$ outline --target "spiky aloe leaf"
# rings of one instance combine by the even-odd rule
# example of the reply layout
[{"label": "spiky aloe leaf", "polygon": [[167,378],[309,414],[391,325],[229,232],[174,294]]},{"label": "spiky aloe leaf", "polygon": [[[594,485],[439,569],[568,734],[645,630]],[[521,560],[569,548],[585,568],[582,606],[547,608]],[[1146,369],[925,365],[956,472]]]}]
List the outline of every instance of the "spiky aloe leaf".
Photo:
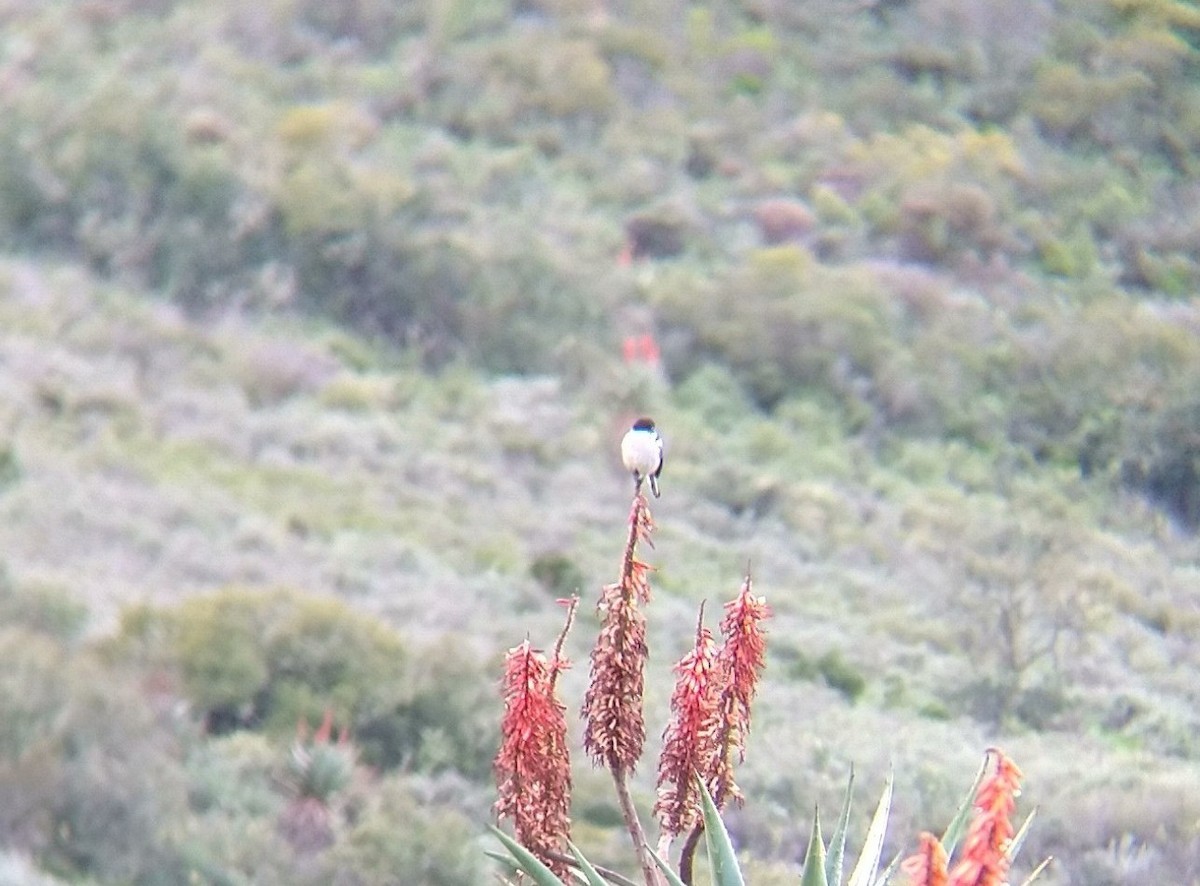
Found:
[{"label": "spiky aloe leaf", "polygon": [[875,880],[873,886],[887,886],[892,875],[900,864],[903,857],[903,852],[898,852]]},{"label": "spiky aloe leaf", "polygon": [[508,850],[515,859],[520,870],[530,877],[537,886],[567,886],[545,864],[524,847],[497,828],[490,826],[492,832]]},{"label": "spiky aloe leaf", "polygon": [[703,780],[697,777],[700,788],[707,850],[714,886],[746,886],[727,831],[713,800]]},{"label": "spiky aloe leaf", "polygon": [[894,776],[890,771],[882,794],[868,829],[862,850],[848,882],[848,886],[871,886],[875,881],[884,840],[892,796]]},{"label": "spiky aloe leaf", "polygon": [[852,790],[854,782],[854,771],[852,765],[849,777],[842,809],[833,834],[830,840],[825,866],[826,870],[826,876],[829,886],[841,886],[843,872],[845,847],[851,808]]},{"label": "spiky aloe leaf", "polygon": [[483,851],[485,855],[490,858],[505,866],[509,874],[516,874],[520,873],[521,869],[512,856],[506,853],[491,849]]},{"label": "spiky aloe leaf", "polygon": [[583,855],[574,844],[568,841],[568,847],[575,859],[579,869],[589,886],[610,886],[601,876],[595,868]]},{"label": "spiky aloe leaf", "polygon": [[819,811],[815,810],[813,826],[807,851],[800,886],[829,886],[826,870],[826,855],[820,826]]},{"label": "spiky aloe leaf", "polygon": [[988,760],[986,756],[967,794],[960,804],[953,819],[947,827],[941,839],[942,845],[948,857],[952,857],[955,849],[966,832],[974,806],[975,796],[987,770]]},{"label": "spiky aloe leaf", "polygon": [[1021,886],[1030,886],[1034,881],[1049,865],[1053,861],[1053,856],[1048,856],[1038,865],[1022,883]]},{"label": "spiky aloe leaf", "polygon": [[660,857],[651,847],[647,846],[647,850],[666,878],[668,882],[669,886],[687,886],[674,870],[670,867],[669,863]]},{"label": "spiky aloe leaf", "polygon": [[1028,815],[1012,839],[1006,853],[1010,861],[1016,858],[1028,834],[1031,825],[1039,810],[1035,807]]}]

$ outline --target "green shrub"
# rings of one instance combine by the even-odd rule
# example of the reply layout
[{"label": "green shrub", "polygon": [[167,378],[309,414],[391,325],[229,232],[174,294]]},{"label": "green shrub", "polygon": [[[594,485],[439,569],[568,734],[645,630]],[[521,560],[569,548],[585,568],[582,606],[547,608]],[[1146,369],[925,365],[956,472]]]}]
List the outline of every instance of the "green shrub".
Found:
[{"label": "green shrub", "polygon": [[699,283],[685,292],[673,291],[661,293],[662,310],[671,322],[691,332],[699,354],[712,354],[731,367],[756,405],[771,409],[791,394],[824,389],[852,404],[857,398],[855,379],[868,378],[883,368],[898,345],[899,312],[886,293],[865,274],[823,268],[804,250],[793,245],[756,250],[746,263],[716,283]]},{"label": "green shrub", "polygon": [[358,613],[339,601],[285,590],[266,591],[233,588],[191,599],[171,610],[130,609],[124,614],[120,636],[107,647],[114,658],[178,673],[184,693],[213,735],[246,728],[261,728],[276,737],[292,736],[298,722],[318,722],[327,711],[350,731],[364,763],[389,768],[406,764],[427,772],[451,769],[478,775],[488,770],[494,727],[486,716],[488,689],[480,663],[464,653],[454,638],[417,650],[378,620]]},{"label": "green shrub", "polygon": [[1140,490],[1182,524],[1193,529],[1200,527],[1200,439],[1197,434],[1200,423],[1200,400],[1192,398],[1172,405],[1130,427],[1122,468],[1122,478],[1127,486]]},{"label": "green shrub", "polygon": [[356,732],[356,741],[365,750],[376,748],[377,762],[383,766],[407,765],[424,772],[456,771],[470,777],[483,778],[489,773],[496,740],[493,718],[489,716],[492,709],[492,697],[483,662],[466,652],[467,645],[462,638],[451,636],[425,646],[414,657],[409,698],[387,716],[365,723]]},{"label": "green shrub", "polygon": [[862,695],[866,688],[866,680],[861,673],[843,659],[835,649],[820,656],[815,665],[817,671],[828,686],[838,692],[853,704]]},{"label": "green shrub", "polygon": [[22,471],[21,466],[14,448],[10,443],[0,443],[0,492],[13,485],[21,478]]},{"label": "green shrub", "polygon": [[28,852],[47,870],[73,880],[89,875],[103,882],[154,884],[186,879],[169,836],[186,812],[184,782],[175,758],[175,736],[160,727],[137,680],[120,668],[111,667],[87,651],[70,651],[51,635],[6,627],[0,634],[0,724],[0,828],[5,845]]},{"label": "green shrub", "polygon": [[407,649],[398,636],[379,622],[355,612],[339,601],[283,590],[265,591],[231,588],[210,595],[191,598],[175,610],[155,611],[131,610],[123,621],[121,635],[113,647],[119,655],[134,656],[178,670],[184,692],[215,734],[259,723],[276,735],[290,735],[299,720],[318,721],[326,709],[354,729],[388,717],[409,697]]},{"label": "green shrub", "polygon": [[529,570],[532,577],[548,591],[558,596],[565,596],[577,592],[585,585],[586,581],[582,571],[576,563],[567,555],[559,552],[553,552],[540,555],[531,563]]},{"label": "green shrub", "polygon": [[392,775],[378,784],[367,803],[332,854],[335,882],[385,884],[421,883],[430,886],[472,886],[487,879],[475,841],[476,830],[472,821],[453,808],[426,797],[420,781]]}]

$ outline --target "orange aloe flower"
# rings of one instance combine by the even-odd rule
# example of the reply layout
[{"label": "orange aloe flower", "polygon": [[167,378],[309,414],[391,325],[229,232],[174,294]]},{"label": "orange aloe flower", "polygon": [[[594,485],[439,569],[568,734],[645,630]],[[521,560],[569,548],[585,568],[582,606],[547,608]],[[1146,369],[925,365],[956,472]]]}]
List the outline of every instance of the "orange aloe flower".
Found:
[{"label": "orange aloe flower", "polygon": [[975,815],[964,840],[962,857],[950,873],[949,886],[1001,886],[1005,884],[1011,861],[1009,851],[1015,832],[1012,821],[1016,798],[1020,793],[1021,771],[1003,751],[993,748],[988,751],[995,762],[994,770],[983,780],[976,794]]},{"label": "orange aloe flower", "polygon": [[909,877],[911,886],[948,886],[948,878],[947,869],[948,861],[946,853],[939,839],[929,832],[923,832],[920,836],[919,848],[916,853],[905,860],[901,865],[901,871]]}]

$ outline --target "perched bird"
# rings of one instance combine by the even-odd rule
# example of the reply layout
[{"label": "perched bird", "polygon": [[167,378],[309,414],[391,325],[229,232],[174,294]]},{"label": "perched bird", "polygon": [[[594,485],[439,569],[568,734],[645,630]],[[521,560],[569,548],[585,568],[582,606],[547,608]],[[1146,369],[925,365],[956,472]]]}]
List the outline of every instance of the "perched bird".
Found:
[{"label": "perched bird", "polygon": [[621,453],[623,465],[633,474],[639,491],[643,480],[649,479],[651,491],[656,498],[660,496],[658,480],[663,466],[663,443],[652,419],[644,417],[637,420],[623,438],[621,444]]}]

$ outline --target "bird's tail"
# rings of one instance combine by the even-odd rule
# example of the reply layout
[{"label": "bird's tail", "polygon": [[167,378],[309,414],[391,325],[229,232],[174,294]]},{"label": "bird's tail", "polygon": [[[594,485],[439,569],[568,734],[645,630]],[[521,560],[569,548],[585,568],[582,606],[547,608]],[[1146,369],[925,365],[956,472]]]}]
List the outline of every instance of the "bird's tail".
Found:
[{"label": "bird's tail", "polygon": [[657,476],[652,474],[648,477],[650,484],[651,490],[655,498],[660,498],[660,491]]}]

